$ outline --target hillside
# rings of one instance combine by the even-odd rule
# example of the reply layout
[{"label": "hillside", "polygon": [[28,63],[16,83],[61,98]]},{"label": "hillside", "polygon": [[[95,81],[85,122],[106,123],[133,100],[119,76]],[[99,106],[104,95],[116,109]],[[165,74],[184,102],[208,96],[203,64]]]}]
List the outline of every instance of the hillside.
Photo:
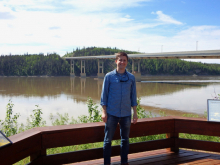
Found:
[{"label": "hillside", "polygon": [[[41,54],[23,55],[4,55],[0,56],[0,76],[40,76],[44,75],[51,76],[69,76],[70,71],[70,67],[69,62],[62,58],[58,54],[54,53],[45,56]],[[220,64],[206,64],[195,62],[189,62],[178,59],[145,59],[141,61],[141,71],[142,75],[148,74],[155,75],[194,75],[192,74],[201,75],[220,75]],[[67,53],[62,57],[79,56],[106,55],[114,54],[118,52],[123,51],[129,54],[141,53],[139,52],[122,50],[115,48],[107,48],[90,47],[86,48],[78,48],[72,52]],[[97,60],[86,60],[86,72],[87,76],[96,76],[98,68],[97,64]],[[105,60],[104,74],[112,70],[116,67],[114,59]],[[80,60],[75,60],[75,73],[78,77],[80,74]],[[129,60],[127,68],[131,72],[131,60]],[[137,66],[135,66],[135,70],[137,70]]]}]

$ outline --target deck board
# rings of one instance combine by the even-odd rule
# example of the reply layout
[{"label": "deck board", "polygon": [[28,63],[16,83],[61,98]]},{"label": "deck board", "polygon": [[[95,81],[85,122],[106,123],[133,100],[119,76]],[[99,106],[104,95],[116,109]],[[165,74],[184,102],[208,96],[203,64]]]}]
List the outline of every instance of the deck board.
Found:
[{"label": "deck board", "polygon": [[[128,155],[129,161],[129,165],[180,165],[220,165],[220,155],[215,154],[206,152],[202,152],[185,150],[181,149],[178,153],[171,152],[166,149],[159,149],[161,150],[156,150],[152,151],[142,152]],[[81,162],[69,164],[70,165],[102,165],[103,163],[103,159],[97,159],[95,160]],[[120,165],[120,156],[116,156],[111,158],[112,162],[112,165]]]}]

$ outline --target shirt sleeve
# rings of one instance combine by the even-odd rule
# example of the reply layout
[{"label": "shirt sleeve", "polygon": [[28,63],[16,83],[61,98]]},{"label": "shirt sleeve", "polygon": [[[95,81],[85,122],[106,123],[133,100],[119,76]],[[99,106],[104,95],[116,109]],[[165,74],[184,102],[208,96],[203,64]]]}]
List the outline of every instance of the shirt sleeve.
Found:
[{"label": "shirt sleeve", "polygon": [[136,84],[135,77],[132,81],[131,92],[131,106],[134,107],[132,106],[137,106],[138,104],[137,103],[137,99],[136,88]]},{"label": "shirt sleeve", "polygon": [[100,105],[102,105],[103,107],[103,105],[107,106],[108,98],[109,84],[109,78],[108,77],[110,76],[106,75],[104,79],[102,88],[101,99]]}]

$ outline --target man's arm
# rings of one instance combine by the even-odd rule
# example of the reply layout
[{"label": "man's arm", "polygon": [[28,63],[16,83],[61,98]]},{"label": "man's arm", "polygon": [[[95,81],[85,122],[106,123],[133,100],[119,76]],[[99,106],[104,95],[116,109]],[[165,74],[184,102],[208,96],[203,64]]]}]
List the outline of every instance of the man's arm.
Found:
[{"label": "man's arm", "polygon": [[133,81],[132,80],[131,95],[131,105],[133,108],[133,123],[136,124],[138,119],[137,112],[136,107],[137,109],[137,99],[136,88],[136,84],[135,77]]},{"label": "man's arm", "polygon": [[137,112],[136,107],[137,106],[133,106],[133,124],[136,124],[138,120]]},{"label": "man's arm", "polygon": [[108,99],[108,91],[109,85],[108,76],[106,75],[104,79],[103,84],[101,96],[101,103],[100,103],[102,107],[102,118],[103,122],[105,122],[106,124],[107,120],[107,113],[106,109],[107,109],[106,107]]},{"label": "man's arm", "polygon": [[102,118],[103,122],[107,123],[105,122],[107,122],[107,117],[106,106],[104,104],[102,107]]}]

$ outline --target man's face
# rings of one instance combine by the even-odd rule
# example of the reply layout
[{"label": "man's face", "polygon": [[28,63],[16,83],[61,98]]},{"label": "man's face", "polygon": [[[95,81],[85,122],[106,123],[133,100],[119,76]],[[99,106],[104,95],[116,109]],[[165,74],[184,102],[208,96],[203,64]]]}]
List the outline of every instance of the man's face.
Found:
[{"label": "man's face", "polygon": [[117,68],[121,69],[125,69],[127,65],[128,61],[127,62],[127,57],[125,56],[119,56],[117,60],[115,60],[117,67]]}]

